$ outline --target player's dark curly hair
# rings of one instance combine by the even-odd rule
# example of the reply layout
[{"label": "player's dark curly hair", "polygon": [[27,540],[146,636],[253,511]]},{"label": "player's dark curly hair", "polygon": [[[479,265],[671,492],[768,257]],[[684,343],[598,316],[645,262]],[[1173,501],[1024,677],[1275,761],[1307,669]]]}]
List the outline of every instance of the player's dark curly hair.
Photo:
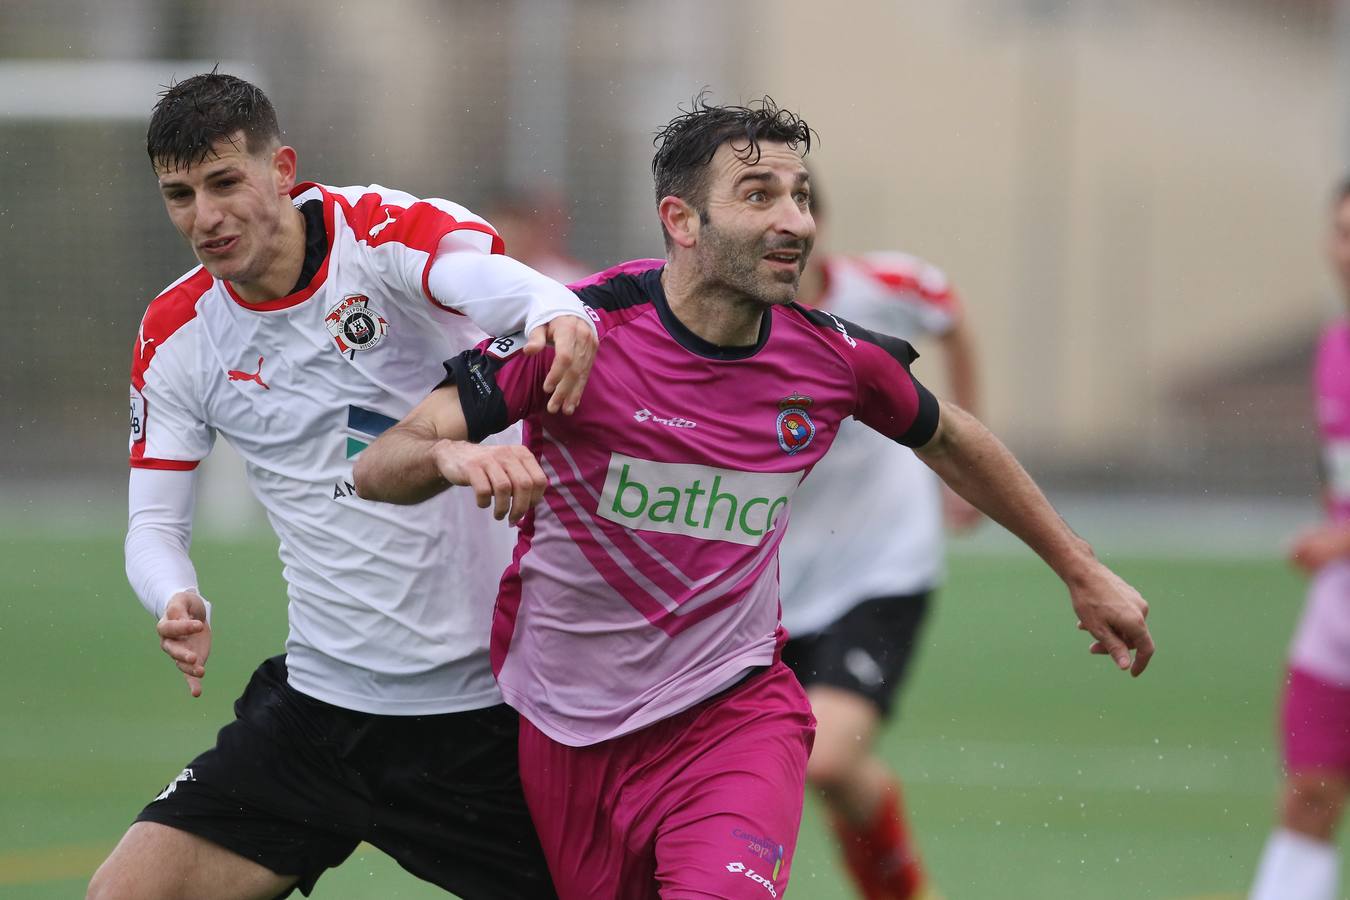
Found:
[{"label": "player's dark curly hair", "polygon": [[[751,164],[757,163],[761,153],[760,144],[764,141],[783,143],[805,155],[810,149],[814,133],[804,120],[791,111],[781,108],[768,96],[744,106],[709,104],[706,89],[694,97],[690,109],[673,119],[658,132],[653,142],[656,148],[652,166],[657,202],[667,196],[676,196],[688,203],[704,217],[708,190],[707,168],[718,148],[729,140],[737,154]],[[667,246],[671,240],[666,233]]]},{"label": "player's dark curly hair", "polygon": [[147,149],[152,165],[170,168],[185,169],[200,163],[210,155],[214,144],[222,140],[230,140],[238,131],[243,133],[246,151],[253,153],[279,142],[280,132],[274,107],[261,89],[238,77],[213,71],[196,75],[172,85],[162,92],[153,110],[147,136]]}]

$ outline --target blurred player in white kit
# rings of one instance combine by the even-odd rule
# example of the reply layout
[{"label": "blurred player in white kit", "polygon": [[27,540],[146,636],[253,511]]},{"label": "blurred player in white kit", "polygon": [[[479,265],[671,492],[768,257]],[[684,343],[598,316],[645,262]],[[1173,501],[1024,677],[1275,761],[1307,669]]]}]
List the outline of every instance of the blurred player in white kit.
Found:
[{"label": "blurred player in white kit", "polygon": [[[980,513],[945,486],[913,453],[852,420],[843,422],[835,444],[798,491],[780,559],[784,627],[791,635],[783,656],[806,688],[819,725],[806,776],[825,802],[850,875],[866,900],[906,900],[923,896],[927,880],[905,815],[898,778],[875,750],[878,733],[892,713],[894,700],[913,658],[932,595],[943,576],[943,520],[958,530],[974,526]],[[977,413],[976,353],[959,300],[943,272],[928,263],[902,252],[816,255],[808,263],[797,299],[874,330],[911,340],[933,339],[941,347],[951,399],[965,410]],[[818,182],[812,195],[812,211],[819,229],[825,213]]]}]

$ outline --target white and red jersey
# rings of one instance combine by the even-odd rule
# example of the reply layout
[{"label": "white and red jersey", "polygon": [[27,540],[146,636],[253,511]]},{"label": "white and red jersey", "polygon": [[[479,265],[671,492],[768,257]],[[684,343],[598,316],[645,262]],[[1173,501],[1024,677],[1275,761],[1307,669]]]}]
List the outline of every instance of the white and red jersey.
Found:
[{"label": "white and red jersey", "polygon": [[[940,481],[912,452],[855,421],[844,423],[829,455],[816,466],[811,479],[793,499],[793,526],[780,551],[784,626],[793,637],[818,633],[865,599],[929,591],[940,582],[943,570],[943,525]],[[944,335],[957,323],[958,302],[943,272],[916,257],[898,253],[875,253],[862,256],[831,255],[824,260],[825,289],[816,305],[821,309],[874,330],[913,340]]]},{"label": "white and red jersey", "polygon": [[499,339],[446,362],[474,440],[525,418],[526,440],[550,480],[544,500],[524,518],[513,564],[503,579],[493,626],[492,658],[504,698],[550,738],[571,746],[584,746],[617,737],[678,713],[723,689],[750,668],[771,663],[781,637],[777,553],[797,486],[834,441],[841,422],[853,415],[891,439],[917,445],[928,441],[937,425],[938,403],[908,372],[914,353],[907,343],[795,305],[771,308],[755,346],[723,349],[698,338],[671,313],[661,285],[661,259],[621,265],[573,287],[599,322],[600,344],[584,401],[573,416],[549,415],[540,385],[551,355],[523,356],[520,335]]},{"label": "white and red jersey", "polygon": [[335,188],[305,183],[292,193],[307,222],[307,271],[318,268],[301,290],[265,304],[244,305],[229,286],[198,267],[150,303],[133,348],[131,466],[140,468],[190,471],[208,454],[218,433],[246,460],[248,479],[278,536],[289,597],[288,669],[291,685],[308,695],[345,708],[389,714],[430,714],[499,703],[486,655],[491,606],[515,533],[481,515],[470,492],[451,491],[414,507],[398,507],[359,499],[352,484],[353,457],[381,432],[402,417],[443,377],[440,361],[486,337],[469,319],[440,305],[426,286],[433,260],[465,253],[476,257],[500,251],[502,244],[491,227],[462,207],[376,186]]}]

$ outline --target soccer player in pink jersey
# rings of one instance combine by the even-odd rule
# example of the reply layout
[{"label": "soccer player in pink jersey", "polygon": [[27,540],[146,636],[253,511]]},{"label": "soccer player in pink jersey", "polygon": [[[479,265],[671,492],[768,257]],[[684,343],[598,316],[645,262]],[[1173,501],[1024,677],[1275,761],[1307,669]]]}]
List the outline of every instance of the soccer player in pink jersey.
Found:
[{"label": "soccer player in pink jersey", "polygon": [[[768,100],[750,107],[708,105],[701,100],[662,130],[653,168],[668,258],[623,264],[573,286],[596,318],[601,339],[585,400],[572,418],[548,414],[540,386],[548,353],[525,357],[522,334],[504,337],[447,361],[447,381],[364,453],[354,474],[362,497],[416,504],[453,484],[472,486],[480,504],[521,523],[514,561],[503,577],[493,628],[492,660],[504,698],[522,714],[519,768],[556,888],[562,898],[778,898],[790,879],[814,724],[804,691],[780,657],[777,549],[788,521],[792,494],[850,416],[910,447],[965,497],[1027,541],[1066,580],[1078,619],[1120,667],[1141,674],[1153,653],[1143,598],[1095,559],[1088,545],[1070,531],[1008,451],[970,415],[939,401],[910,375],[911,346],[793,302],[814,235],[808,174],[801,161],[812,134],[799,118]],[[474,442],[522,418],[532,458],[482,462]]]},{"label": "soccer player in pink jersey", "polygon": [[[1332,900],[1339,896],[1339,856],[1334,842],[1350,786],[1350,321],[1343,317],[1328,325],[1319,341],[1313,375],[1318,426],[1321,435],[1326,522],[1299,535],[1290,550],[1290,562],[1313,576],[1302,617],[1291,645],[1283,702],[1284,763],[1286,772],[1279,826],[1268,839],[1250,896],[1252,900]],[[1350,179],[1340,186],[1333,203],[1329,253],[1346,304],[1350,306]]]},{"label": "soccer player in pink jersey", "polygon": [[[844,422],[830,450],[793,498],[793,523],[780,549],[783,623],[790,635],[782,657],[805,687],[818,725],[806,778],[824,801],[849,874],[865,900],[913,900],[927,892],[927,878],[905,813],[899,777],[876,748],[880,729],[894,716],[897,696],[913,661],[933,597],[943,578],[944,521],[955,530],[975,525],[980,513],[942,484],[913,452],[854,420]],[[867,327],[910,340],[927,338],[939,345],[952,401],[972,414],[978,407],[975,349],[960,299],[945,274],[931,263],[902,252],[821,253],[819,240],[801,279],[797,301]],[[812,215],[821,234],[825,211],[818,178],[813,176]]]}]

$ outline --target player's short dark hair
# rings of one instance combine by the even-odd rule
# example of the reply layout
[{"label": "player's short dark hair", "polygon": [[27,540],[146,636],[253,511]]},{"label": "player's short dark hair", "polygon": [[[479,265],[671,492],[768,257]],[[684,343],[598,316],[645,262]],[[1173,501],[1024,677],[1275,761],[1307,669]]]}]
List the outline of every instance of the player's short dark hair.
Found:
[{"label": "player's short dark hair", "polygon": [[208,157],[217,142],[232,139],[236,133],[243,132],[246,152],[255,153],[280,141],[280,132],[274,107],[261,89],[240,78],[213,70],[173,84],[162,92],[153,110],[147,136],[147,149],[152,165],[168,168],[184,169],[200,163]]},{"label": "player's short dark hair", "polygon": [[656,148],[652,166],[657,202],[667,196],[678,196],[703,215],[706,205],[708,187],[707,168],[718,148],[729,140],[737,154],[752,163],[757,163],[761,153],[760,144],[765,141],[783,143],[805,155],[810,149],[813,133],[805,121],[793,112],[781,108],[768,96],[744,106],[709,104],[706,89],[693,99],[690,109],[682,112],[659,131],[653,141]]}]

